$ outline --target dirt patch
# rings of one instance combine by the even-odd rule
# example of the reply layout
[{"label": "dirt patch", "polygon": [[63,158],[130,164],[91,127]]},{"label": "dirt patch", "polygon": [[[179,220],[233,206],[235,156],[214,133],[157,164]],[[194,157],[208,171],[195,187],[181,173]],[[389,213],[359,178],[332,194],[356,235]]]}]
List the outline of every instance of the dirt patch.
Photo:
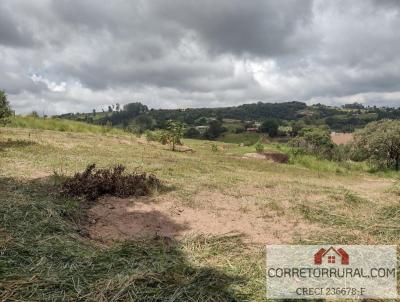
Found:
[{"label": "dirt patch", "polygon": [[263,154],[259,153],[247,153],[243,155],[243,158],[248,158],[261,159],[265,159],[265,156]]},{"label": "dirt patch", "polygon": [[244,235],[245,240],[254,243],[290,243],[294,237],[300,234],[307,233],[315,227],[298,220],[292,220],[272,212],[266,213],[256,203],[240,200],[218,193],[203,192],[195,197],[195,204],[202,205],[196,208],[185,206],[174,200],[165,197],[155,200],[150,198],[128,199],[109,198],[100,200],[88,211],[89,219],[92,223],[88,228],[90,237],[103,240],[122,240],[158,236],[176,238],[188,235],[220,235],[236,233]]},{"label": "dirt patch", "polygon": [[332,132],[331,134],[331,138],[334,143],[338,145],[342,144],[346,144],[352,141],[353,141],[354,135],[351,133],[342,133]]},{"label": "dirt patch", "polygon": [[262,159],[271,161],[279,163],[287,163],[289,159],[288,155],[282,153],[274,152],[264,152],[262,153],[247,153],[243,155],[243,158],[247,158]]}]

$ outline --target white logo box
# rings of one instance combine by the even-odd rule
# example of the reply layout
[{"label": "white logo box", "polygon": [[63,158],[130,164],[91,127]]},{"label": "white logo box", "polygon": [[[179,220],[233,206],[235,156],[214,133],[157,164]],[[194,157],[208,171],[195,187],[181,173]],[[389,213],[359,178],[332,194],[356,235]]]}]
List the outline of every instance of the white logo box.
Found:
[{"label": "white logo box", "polygon": [[397,247],[393,245],[266,245],[266,280],[267,298],[272,299],[374,299],[397,299]]}]

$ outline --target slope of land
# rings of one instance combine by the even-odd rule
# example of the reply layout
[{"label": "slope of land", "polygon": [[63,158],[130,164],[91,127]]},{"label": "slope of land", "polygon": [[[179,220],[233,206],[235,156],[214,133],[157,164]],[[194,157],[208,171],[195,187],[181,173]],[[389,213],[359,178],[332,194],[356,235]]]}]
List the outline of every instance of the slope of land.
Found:
[{"label": "slope of land", "polygon": [[[168,299],[175,301],[231,301],[236,300],[263,301],[265,296],[264,245],[274,243],[295,243],[400,244],[399,174],[392,174],[390,178],[367,173],[362,170],[327,164],[314,160],[312,165],[306,165],[300,160],[291,160],[291,164],[278,164],[264,160],[242,158],[243,153],[254,152],[254,147],[240,147],[236,144],[195,140],[184,140],[195,152],[172,152],[165,146],[124,134],[79,133],[29,129],[1,128],[0,135],[0,270],[2,275],[0,286],[0,300],[17,300],[160,301]],[[69,175],[82,170],[92,162],[101,167],[122,164],[129,170],[139,169],[156,174],[164,183],[164,189],[149,197],[120,199],[113,197],[105,197],[96,202],[88,203],[59,197],[54,189],[58,179],[55,175]],[[285,148],[275,145],[268,148]],[[216,152],[213,143],[219,147]]]}]

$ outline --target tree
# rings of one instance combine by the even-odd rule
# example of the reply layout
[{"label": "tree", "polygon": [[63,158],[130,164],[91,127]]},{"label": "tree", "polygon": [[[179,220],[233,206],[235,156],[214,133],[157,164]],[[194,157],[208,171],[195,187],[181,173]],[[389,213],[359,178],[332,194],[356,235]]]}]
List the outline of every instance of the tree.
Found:
[{"label": "tree", "polygon": [[172,150],[175,151],[175,148],[176,144],[181,144],[181,140],[183,136],[183,125],[180,121],[169,120],[167,123],[167,128],[166,134],[167,132],[167,138],[168,142],[172,145]]},{"label": "tree", "polygon": [[208,128],[203,135],[205,139],[213,140],[219,137],[222,133],[227,131],[227,129],[226,128],[222,126],[222,122],[217,120],[213,120],[209,122],[209,126]]},{"label": "tree", "polygon": [[38,115],[37,111],[32,111],[30,115],[31,117],[35,118],[39,118],[39,113]]},{"label": "tree", "polygon": [[302,129],[306,127],[306,125],[303,120],[299,120],[291,123],[291,136],[297,136]]},{"label": "tree", "polygon": [[190,128],[189,129],[185,131],[184,136],[187,138],[191,138],[193,139],[198,138],[202,135],[201,134],[196,128],[192,127]]},{"label": "tree", "polygon": [[94,108],[92,112],[93,117],[96,116],[96,110]]},{"label": "tree", "polygon": [[356,133],[353,146],[359,154],[362,153],[361,159],[369,159],[381,167],[388,168],[394,168],[398,171],[400,168],[400,121],[392,120],[384,120],[370,123],[363,129]]},{"label": "tree", "polygon": [[109,104],[108,109],[109,114],[110,113],[114,111],[113,110],[111,106]]},{"label": "tree", "polygon": [[142,133],[147,130],[151,129],[154,125],[154,121],[150,116],[146,114],[142,114],[136,118],[135,122],[138,126],[140,133]]},{"label": "tree", "polygon": [[271,137],[275,137],[279,134],[278,133],[279,124],[277,120],[272,118],[269,118],[264,121],[260,127],[260,131],[264,133],[269,133],[267,134]]},{"label": "tree", "polygon": [[126,104],[123,108],[124,111],[128,113],[129,117],[133,118],[148,111],[148,107],[138,102],[134,103],[132,103]]},{"label": "tree", "polygon": [[6,118],[11,115],[11,111],[7,98],[5,91],[1,90],[0,91],[0,122],[4,120]]}]

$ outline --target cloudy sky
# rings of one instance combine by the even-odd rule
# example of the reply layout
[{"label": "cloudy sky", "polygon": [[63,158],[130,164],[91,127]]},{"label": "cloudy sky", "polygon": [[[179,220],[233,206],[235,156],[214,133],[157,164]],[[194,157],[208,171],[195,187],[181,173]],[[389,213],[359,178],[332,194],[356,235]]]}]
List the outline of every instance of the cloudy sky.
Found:
[{"label": "cloudy sky", "polygon": [[258,101],[273,102],[297,100],[309,103],[341,104],[356,101],[374,105],[400,106],[400,0],[354,0],[350,1],[306,0],[119,0],[108,1],[88,0],[0,0],[0,89],[6,90],[13,108],[19,113],[27,113],[33,110],[49,114],[98,110],[112,103],[142,102],[153,108],[217,107]]}]

